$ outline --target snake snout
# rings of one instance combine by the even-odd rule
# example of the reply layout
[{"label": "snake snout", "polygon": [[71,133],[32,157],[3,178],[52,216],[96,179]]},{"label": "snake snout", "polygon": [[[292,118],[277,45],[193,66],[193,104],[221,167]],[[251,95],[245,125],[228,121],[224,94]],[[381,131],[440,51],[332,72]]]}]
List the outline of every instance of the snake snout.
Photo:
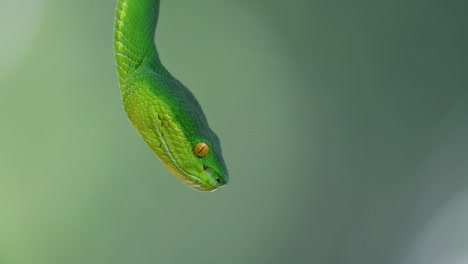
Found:
[{"label": "snake snout", "polygon": [[227,183],[226,179],[223,177],[212,168],[207,166],[208,165],[203,165],[204,169],[204,170],[210,177],[209,182],[213,182],[211,183],[216,186],[215,188],[221,187]]},{"label": "snake snout", "polygon": [[214,176],[214,179],[218,187],[220,187],[226,184],[227,182],[228,181],[223,178],[218,176]]}]

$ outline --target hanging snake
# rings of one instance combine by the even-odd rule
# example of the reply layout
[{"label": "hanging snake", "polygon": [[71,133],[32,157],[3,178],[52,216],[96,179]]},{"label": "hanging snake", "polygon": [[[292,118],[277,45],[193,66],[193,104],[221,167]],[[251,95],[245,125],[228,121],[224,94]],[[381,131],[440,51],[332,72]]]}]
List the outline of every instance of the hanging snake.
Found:
[{"label": "hanging snake", "polygon": [[225,163],[222,156],[220,140],[210,127],[200,105],[190,90],[168,72],[161,62],[156,47],[154,39],[160,4],[160,0],[118,0],[115,19],[114,36],[114,49],[121,95],[123,104],[127,117],[146,143],[171,173],[191,188],[202,191],[212,191],[226,184],[229,179]]}]

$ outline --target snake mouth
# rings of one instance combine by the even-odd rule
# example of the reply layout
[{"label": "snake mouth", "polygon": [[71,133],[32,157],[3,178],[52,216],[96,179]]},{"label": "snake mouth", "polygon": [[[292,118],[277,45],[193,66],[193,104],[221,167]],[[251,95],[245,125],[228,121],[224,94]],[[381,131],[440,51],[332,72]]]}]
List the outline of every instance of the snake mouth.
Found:
[{"label": "snake mouth", "polygon": [[[219,187],[223,185],[221,179],[217,174],[215,170],[204,164],[203,165],[203,170],[199,175],[191,174],[184,170],[182,170],[186,176],[177,177],[187,185],[192,188],[199,191],[206,192],[211,192],[216,191]],[[205,177],[202,176],[204,173]]]},{"label": "snake mouth", "polygon": [[202,179],[202,177],[194,175],[192,174],[187,174],[190,178],[190,182],[185,184],[187,184],[192,188],[199,191],[210,192],[216,191],[218,188],[224,185],[223,182],[222,178],[218,175],[214,169],[210,167],[205,164],[203,164],[203,172],[200,173],[205,175],[209,177],[203,177],[206,179]]},{"label": "snake mouth", "polygon": [[209,181],[213,181],[217,188],[221,187],[227,183],[227,180],[226,180],[222,177],[212,168],[204,164],[203,165],[204,170],[208,175],[209,173],[210,177]]},{"label": "snake mouth", "polygon": [[217,183],[215,184],[218,185],[221,183],[221,179],[218,177],[216,175],[215,171],[211,168],[204,164],[203,163],[203,168],[206,173],[210,175],[210,177],[209,181],[213,180]]}]

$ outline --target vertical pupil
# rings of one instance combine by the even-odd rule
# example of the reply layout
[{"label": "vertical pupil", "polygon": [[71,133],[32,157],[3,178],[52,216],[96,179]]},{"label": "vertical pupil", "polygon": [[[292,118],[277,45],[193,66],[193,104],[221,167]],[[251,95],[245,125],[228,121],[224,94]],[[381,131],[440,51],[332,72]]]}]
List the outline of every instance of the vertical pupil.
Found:
[{"label": "vertical pupil", "polygon": [[205,147],[206,146],[201,146],[201,147],[198,152],[199,153],[201,153]]},{"label": "vertical pupil", "polygon": [[207,155],[209,151],[209,147],[206,143],[202,142],[198,142],[193,149],[193,152],[199,157],[203,157]]}]

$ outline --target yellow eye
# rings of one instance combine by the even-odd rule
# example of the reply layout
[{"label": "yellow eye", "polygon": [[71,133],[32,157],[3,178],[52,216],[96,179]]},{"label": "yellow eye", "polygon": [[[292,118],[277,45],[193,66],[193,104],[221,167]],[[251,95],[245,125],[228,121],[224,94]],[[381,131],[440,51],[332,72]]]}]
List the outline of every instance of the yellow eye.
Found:
[{"label": "yellow eye", "polygon": [[209,152],[209,147],[206,143],[202,142],[198,142],[193,149],[193,151],[198,157],[202,157],[206,156]]}]

